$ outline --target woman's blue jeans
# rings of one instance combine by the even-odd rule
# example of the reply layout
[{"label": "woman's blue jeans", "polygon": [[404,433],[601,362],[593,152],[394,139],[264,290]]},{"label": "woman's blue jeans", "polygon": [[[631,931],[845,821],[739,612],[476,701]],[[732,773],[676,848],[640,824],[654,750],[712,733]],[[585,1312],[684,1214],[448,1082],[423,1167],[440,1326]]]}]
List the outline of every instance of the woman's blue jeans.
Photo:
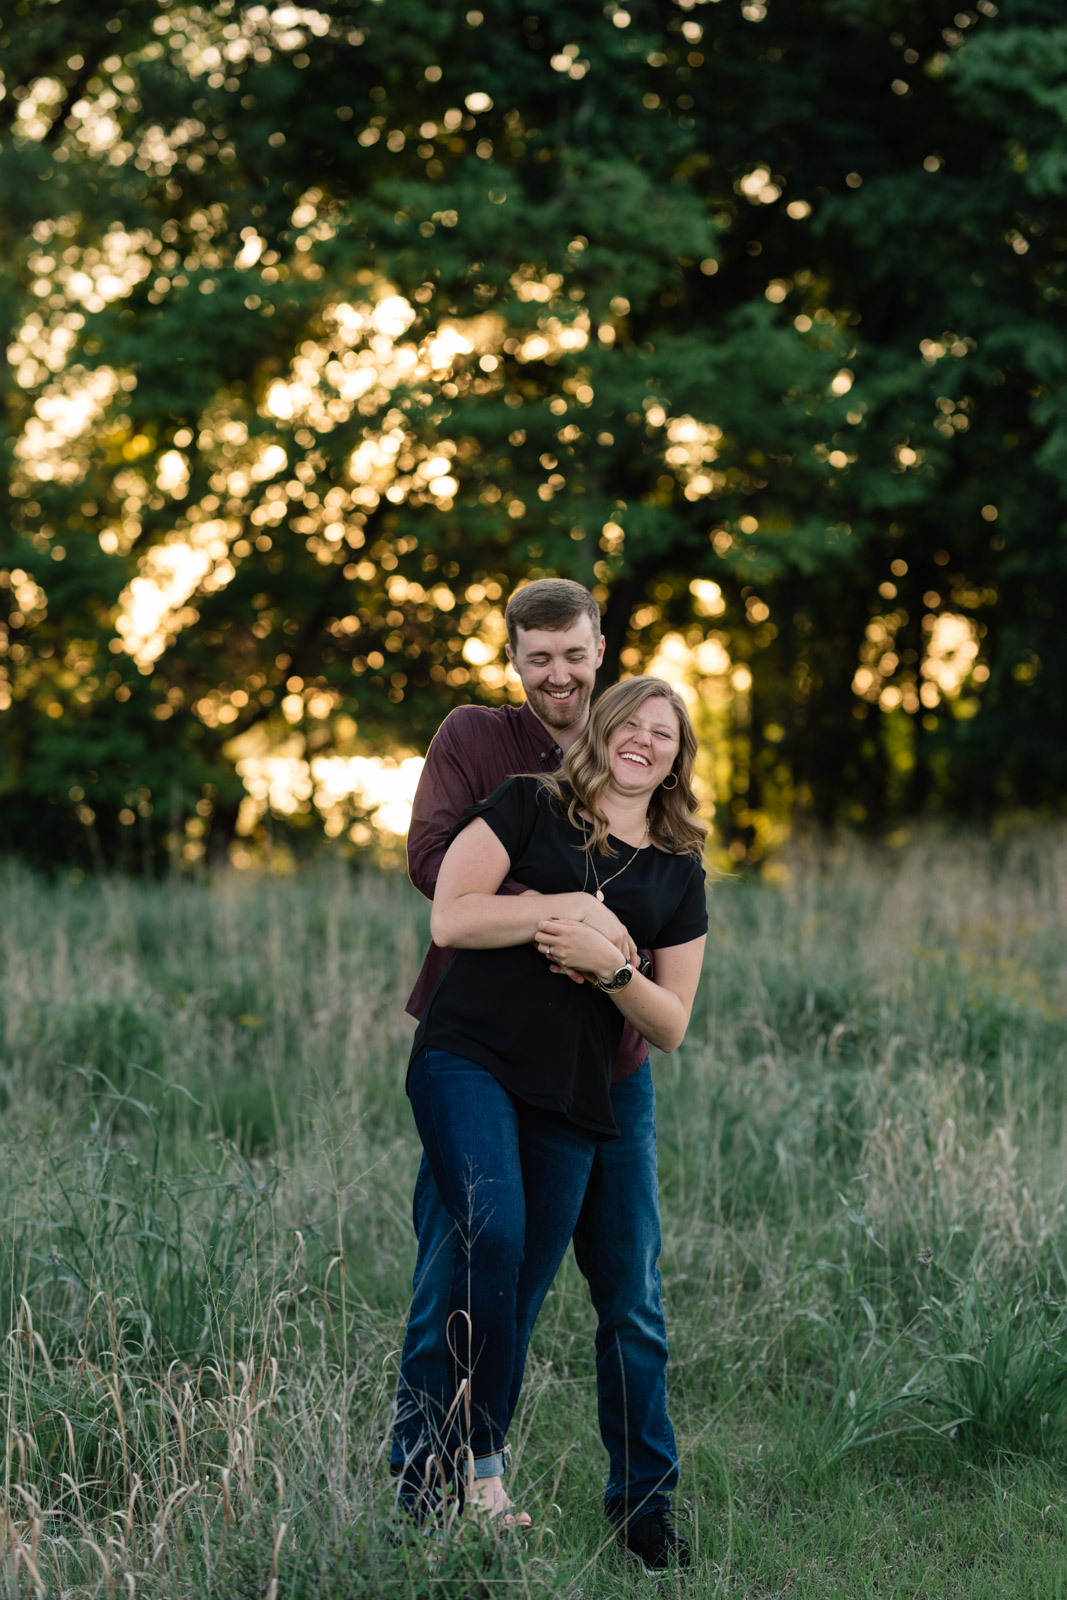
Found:
[{"label": "woman's blue jeans", "polygon": [[577,1223],[598,1140],[557,1113],[543,1111],[510,1095],[484,1067],[449,1052],[424,1048],[410,1065],[407,1090],[432,1177],[455,1231],[449,1244],[451,1273],[447,1307],[449,1418],[442,1441],[447,1475],[461,1478],[468,1449],[479,1477],[503,1472],[505,1435],[521,1382],[528,1338],[519,1331],[531,1328]]}]

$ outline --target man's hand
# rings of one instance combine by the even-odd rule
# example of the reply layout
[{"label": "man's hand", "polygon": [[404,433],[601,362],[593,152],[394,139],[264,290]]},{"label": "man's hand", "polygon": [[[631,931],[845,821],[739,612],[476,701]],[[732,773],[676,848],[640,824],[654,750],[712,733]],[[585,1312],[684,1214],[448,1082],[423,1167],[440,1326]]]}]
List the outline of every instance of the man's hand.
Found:
[{"label": "man's hand", "polygon": [[583,894],[581,898],[582,904],[578,920],[605,936],[619,952],[623,960],[636,964],[638,960],[637,948],[621,920],[602,902],[597,900],[593,895]]}]

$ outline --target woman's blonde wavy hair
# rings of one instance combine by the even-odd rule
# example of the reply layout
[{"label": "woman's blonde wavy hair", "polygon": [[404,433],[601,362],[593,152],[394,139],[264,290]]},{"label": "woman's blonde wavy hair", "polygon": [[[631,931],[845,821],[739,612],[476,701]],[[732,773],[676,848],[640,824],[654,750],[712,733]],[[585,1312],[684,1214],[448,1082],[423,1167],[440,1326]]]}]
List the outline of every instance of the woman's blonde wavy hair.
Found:
[{"label": "woman's blonde wavy hair", "polygon": [[[570,748],[558,774],[541,776],[541,785],[563,805],[572,824],[589,832],[584,848],[612,856],[617,853],[608,842],[609,825],[597,805],[610,776],[608,749],[610,738],[648,698],[663,698],[677,713],[680,732],[679,750],[671,767],[678,784],[666,789],[661,785],[654,791],[648,806],[649,835],[653,844],[668,853],[702,856],[708,828],[697,815],[697,803],[691,782],[697,744],[695,732],[685,703],[666,681],[652,676],[638,676],[619,683],[605,691],[593,705],[587,727]],[[592,829],[580,814],[584,810],[592,820]]]}]

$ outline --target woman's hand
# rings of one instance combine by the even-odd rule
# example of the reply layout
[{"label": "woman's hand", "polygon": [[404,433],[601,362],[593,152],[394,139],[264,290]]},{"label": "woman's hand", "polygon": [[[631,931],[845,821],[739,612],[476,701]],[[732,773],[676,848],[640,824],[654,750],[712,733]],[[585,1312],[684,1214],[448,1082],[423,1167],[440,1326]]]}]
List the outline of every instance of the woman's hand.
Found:
[{"label": "woman's hand", "polygon": [[619,946],[610,938],[587,922],[562,918],[548,918],[538,925],[535,940],[537,947],[552,963],[554,967],[570,975],[578,974],[604,981],[613,975],[621,964]]}]

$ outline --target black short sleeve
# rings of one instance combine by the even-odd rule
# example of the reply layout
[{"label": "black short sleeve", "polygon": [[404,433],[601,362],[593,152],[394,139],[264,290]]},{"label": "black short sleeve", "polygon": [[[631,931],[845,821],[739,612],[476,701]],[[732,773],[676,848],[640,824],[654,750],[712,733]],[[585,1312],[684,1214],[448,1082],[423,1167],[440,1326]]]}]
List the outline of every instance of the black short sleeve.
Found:
[{"label": "black short sleeve", "polygon": [[536,780],[528,778],[512,778],[499,785],[488,798],[465,808],[452,837],[456,837],[469,823],[479,817],[485,820],[506,851],[512,864],[516,863],[525,852],[537,822],[538,796]]},{"label": "black short sleeve", "polygon": [[683,862],[685,867],[683,888],[676,909],[660,930],[654,941],[654,948],[666,948],[689,942],[707,933],[708,921],[704,872],[700,861],[694,856],[672,858],[676,862]]}]

